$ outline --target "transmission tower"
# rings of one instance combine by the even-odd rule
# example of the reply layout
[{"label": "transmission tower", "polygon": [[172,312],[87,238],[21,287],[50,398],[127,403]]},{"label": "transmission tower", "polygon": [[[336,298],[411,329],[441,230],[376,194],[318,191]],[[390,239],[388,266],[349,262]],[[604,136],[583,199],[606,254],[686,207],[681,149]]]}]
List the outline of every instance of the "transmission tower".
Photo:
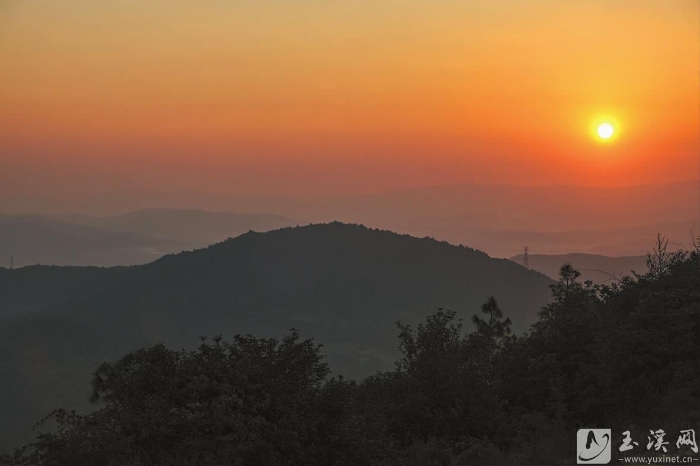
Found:
[{"label": "transmission tower", "polygon": [[14,263],[14,259],[12,255],[10,258],[10,270],[14,269],[13,268]]},{"label": "transmission tower", "polygon": [[524,249],[523,261],[523,265],[524,267],[529,269],[529,259],[528,248],[526,245]]}]

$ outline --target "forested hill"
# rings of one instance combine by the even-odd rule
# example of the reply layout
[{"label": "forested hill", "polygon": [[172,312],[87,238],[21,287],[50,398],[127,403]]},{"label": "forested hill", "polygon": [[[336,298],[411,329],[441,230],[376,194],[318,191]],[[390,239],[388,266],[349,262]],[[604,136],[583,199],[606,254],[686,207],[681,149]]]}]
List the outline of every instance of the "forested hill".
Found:
[{"label": "forested hill", "polygon": [[[668,253],[662,241],[648,259],[649,271],[608,285],[581,285],[579,272],[568,264],[560,268],[560,280],[551,287],[552,300],[539,315],[539,320],[522,336],[509,335],[510,324],[494,298],[487,299],[474,319],[475,329],[466,332],[453,311],[438,311],[416,326],[397,324],[397,340],[401,353],[393,369],[356,381],[330,376],[321,345],[292,331],[280,339],[245,336],[203,338],[195,351],[171,349],[162,344],[136,349],[94,371],[90,393],[100,409],[86,414],[57,408],[42,418],[35,442],[16,449],[13,455],[0,455],[0,464],[350,464],[443,464],[573,464],[608,454],[605,463],[636,462],[660,464],[662,457],[689,464],[698,459],[695,435],[699,427],[700,370],[698,357],[700,296],[700,249]],[[586,443],[580,434],[582,426],[610,429],[601,437],[589,432]]]},{"label": "forested hill", "polygon": [[504,259],[495,259],[469,248],[352,225],[334,223],[245,234],[201,250],[166,256],[150,264],[116,269],[26,267],[0,273],[0,286],[4,300],[0,328],[0,379],[11,381],[0,388],[0,416],[3,432],[22,432],[48,410],[57,406],[77,406],[84,401],[85,383],[97,364],[140,346],[163,342],[172,347],[189,346],[198,335],[251,333],[277,337],[293,327],[323,343],[332,372],[356,378],[392,367],[397,355],[395,322],[417,323],[439,308],[450,308],[467,321],[490,295],[496,296],[504,312],[512,319],[514,331],[521,332],[536,320],[537,311],[550,300],[550,279]]},{"label": "forested hill", "polygon": [[54,313],[73,306],[75,301],[91,293],[108,287],[118,275],[129,267],[114,267],[106,268],[102,267],[48,266],[37,265],[11,270],[0,268],[0,295],[2,299],[0,306],[0,318],[12,316],[28,316],[36,313],[49,312]]},{"label": "forested hill", "polygon": [[[337,222],[328,224],[283,229],[264,233],[251,232],[200,250],[168,255],[147,265],[115,268],[36,266],[12,270],[0,269],[0,290],[4,296],[2,316],[25,314],[25,308],[40,313],[67,312],[77,317],[81,312],[105,315],[115,310],[123,315],[133,311],[151,312],[155,309],[167,309],[173,316],[179,308],[185,316],[197,318],[210,313],[242,315],[263,307],[269,312],[278,311],[288,318],[305,320],[317,317],[341,314],[348,318],[381,315],[399,318],[412,309],[420,309],[418,318],[438,306],[471,312],[490,294],[498,295],[504,308],[512,313],[516,332],[524,331],[534,320],[537,311],[548,299],[549,278],[502,259],[494,259],[479,251],[426,238],[422,239]],[[144,311],[146,300],[151,311]]]}]

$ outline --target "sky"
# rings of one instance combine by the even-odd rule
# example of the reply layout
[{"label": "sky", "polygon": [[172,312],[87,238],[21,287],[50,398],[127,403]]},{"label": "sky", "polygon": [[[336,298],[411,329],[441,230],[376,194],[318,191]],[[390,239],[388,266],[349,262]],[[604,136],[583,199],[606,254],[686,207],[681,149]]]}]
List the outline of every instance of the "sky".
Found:
[{"label": "sky", "polygon": [[[121,196],[148,196],[153,193],[201,192],[219,196],[337,195],[456,183],[544,185],[624,186],[682,181],[700,177],[700,13],[697,0],[496,0],[369,0],[253,0],[151,1],[0,0],[0,199],[0,211],[53,208],[71,211],[71,200],[100,196],[112,200],[109,208],[119,209]],[[613,139],[604,142],[594,134],[596,125],[606,121],[616,127]]]}]

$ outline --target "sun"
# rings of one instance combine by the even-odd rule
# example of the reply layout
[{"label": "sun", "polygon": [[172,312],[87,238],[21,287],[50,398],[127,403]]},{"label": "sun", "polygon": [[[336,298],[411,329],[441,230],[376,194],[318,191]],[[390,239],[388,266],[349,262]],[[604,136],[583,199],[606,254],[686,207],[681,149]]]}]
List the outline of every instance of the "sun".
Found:
[{"label": "sun", "polygon": [[612,124],[606,122],[600,124],[597,128],[597,133],[600,138],[606,140],[611,138],[615,134],[615,129]]},{"label": "sun", "polygon": [[603,146],[607,146],[618,140],[621,136],[626,131],[622,122],[615,113],[609,112],[601,113],[588,120],[588,124],[589,136],[598,143]]}]

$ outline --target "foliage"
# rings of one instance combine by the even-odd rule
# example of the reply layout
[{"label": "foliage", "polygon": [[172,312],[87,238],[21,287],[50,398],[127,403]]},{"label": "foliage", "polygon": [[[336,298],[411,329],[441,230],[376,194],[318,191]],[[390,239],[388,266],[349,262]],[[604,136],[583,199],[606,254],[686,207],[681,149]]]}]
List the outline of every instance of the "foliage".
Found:
[{"label": "foliage", "polygon": [[650,259],[650,272],[607,285],[579,284],[577,271],[567,264],[562,267],[559,282],[551,286],[553,301],[542,309],[539,321],[522,337],[510,336],[510,325],[493,297],[489,297],[473,319],[475,330],[467,334],[455,312],[441,309],[415,328],[398,322],[400,357],[393,370],[375,374],[358,383],[330,376],[317,345],[293,331],[281,340],[236,336],[231,344],[217,337],[191,352],[170,350],[160,345],[133,352],[116,363],[101,365],[93,380],[93,398],[102,407],[88,414],[56,409],[38,424],[40,430],[54,422],[52,432],[41,432],[34,443],[21,448],[4,462],[102,464],[146,463],[317,464],[482,464],[571,462],[576,429],[586,426],[629,430],[642,439],[650,427],[698,429],[699,368],[700,250],[667,254],[662,239]]},{"label": "foliage", "polygon": [[334,373],[358,380],[382,370],[391,370],[398,355],[394,322],[399,319],[417,326],[437,302],[458,312],[474,312],[486,296],[493,294],[511,317],[513,332],[524,332],[537,318],[537,312],[549,299],[550,278],[506,260],[490,258],[483,252],[442,242],[336,222],[260,233],[251,232],[203,249],[165,256],[150,264],[122,268],[74,267],[24,267],[11,271],[0,268],[0,382],[0,417],[6,432],[0,437],[0,451],[31,439],[30,424],[57,406],[87,410],[90,406],[81,388],[103,360],[110,361],[138,348],[165,341],[169,348],[197,349],[197,335],[248,333],[258,336],[282,336],[290,328],[299,328],[305,337],[310,336],[325,344],[324,352]]},{"label": "foliage", "polygon": [[57,432],[40,434],[36,443],[25,448],[22,452],[29,463],[118,464],[138,462],[155,463],[242,463],[247,464],[298,463],[334,463],[340,458],[361,462],[360,451],[352,448],[353,436],[362,434],[347,414],[352,384],[336,380],[325,382],[328,371],[316,345],[310,340],[300,341],[298,333],[294,331],[281,340],[236,336],[233,343],[223,342],[219,336],[209,343],[203,338],[199,350],[191,352],[169,350],[162,345],[140,350],[124,358],[105,376],[105,366],[97,371],[109,382],[110,394],[100,386],[102,408],[85,416],[57,409],[39,423],[39,427],[52,419],[58,426]]}]

